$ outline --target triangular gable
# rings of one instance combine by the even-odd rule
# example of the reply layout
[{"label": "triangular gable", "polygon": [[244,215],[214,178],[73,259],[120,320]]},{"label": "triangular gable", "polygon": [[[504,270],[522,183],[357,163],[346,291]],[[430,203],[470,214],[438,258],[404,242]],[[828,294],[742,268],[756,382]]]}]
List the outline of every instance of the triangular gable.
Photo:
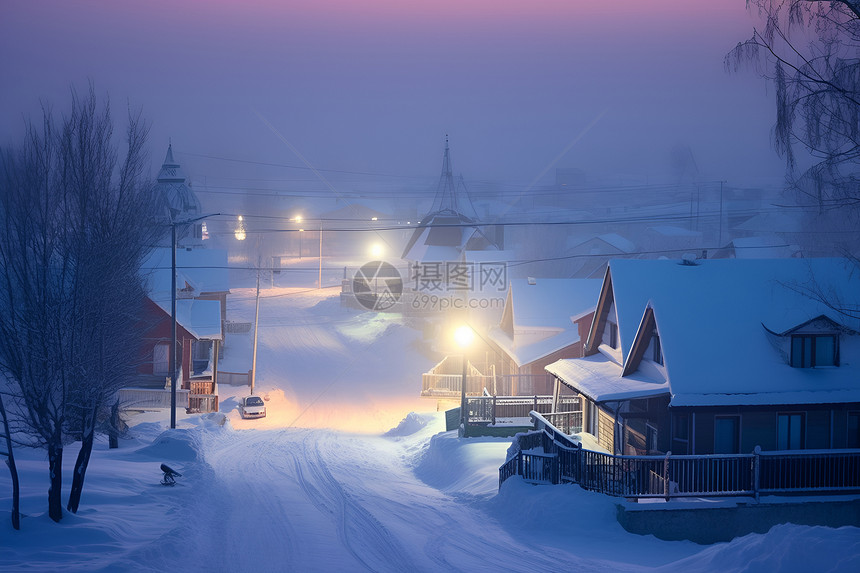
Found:
[{"label": "triangular gable", "polygon": [[847,331],[853,334],[857,334],[857,332],[837,322],[825,314],[822,314],[806,321],[783,332],[782,333],[774,332],[763,324],[766,330],[778,336],[786,336],[801,330],[813,323],[820,321],[825,322],[832,326],[833,329],[838,330]]},{"label": "triangular gable", "polygon": [[607,266],[597,305],[584,349],[584,355],[589,356],[595,354],[602,339],[604,328],[608,314],[613,302],[614,298],[610,268]]},{"label": "triangular gable", "polygon": [[627,376],[637,370],[646,351],[653,337],[653,333],[657,328],[653,309],[649,304],[644,313],[629,353],[624,362],[621,375],[622,377]]},{"label": "triangular gable", "polygon": [[[145,301],[151,312],[159,317],[158,321],[165,321],[170,323],[171,319],[171,315],[169,309],[164,308],[149,297],[146,297]],[[193,334],[180,322],[177,316],[177,339],[190,338],[197,340],[197,337]]]}]

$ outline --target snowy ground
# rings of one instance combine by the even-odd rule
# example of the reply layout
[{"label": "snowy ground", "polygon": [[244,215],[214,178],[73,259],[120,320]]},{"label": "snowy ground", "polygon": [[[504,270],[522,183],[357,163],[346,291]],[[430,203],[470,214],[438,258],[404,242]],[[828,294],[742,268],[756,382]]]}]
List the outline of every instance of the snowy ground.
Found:
[{"label": "snowy ground", "polygon": [[[167,431],[165,412],[134,416],[131,433],[118,450],[109,450],[104,440],[96,444],[79,513],[54,524],[46,515],[47,470],[42,451],[17,451],[23,484],[21,532],[10,529],[9,473],[0,471],[0,569],[5,571],[62,570],[77,571],[520,571],[553,570],[610,571],[860,571],[860,529],[781,525],[762,535],[752,535],[707,547],[687,542],[668,542],[625,532],[615,520],[612,500],[571,486],[531,486],[514,477],[497,493],[498,470],[510,441],[501,439],[460,439],[445,430],[434,403],[417,399],[421,375],[434,361],[422,348],[421,335],[398,318],[341,310],[332,290],[265,289],[261,307],[257,393],[268,398],[266,419],[241,421],[234,405],[247,389],[221,386],[222,414],[179,416],[179,429]],[[224,364],[247,369],[250,358],[249,336],[229,339]],[[253,290],[232,289],[231,320],[253,318]],[[162,461],[184,474],[173,489],[157,484]],[[67,483],[76,452],[74,443],[65,450]]]}]

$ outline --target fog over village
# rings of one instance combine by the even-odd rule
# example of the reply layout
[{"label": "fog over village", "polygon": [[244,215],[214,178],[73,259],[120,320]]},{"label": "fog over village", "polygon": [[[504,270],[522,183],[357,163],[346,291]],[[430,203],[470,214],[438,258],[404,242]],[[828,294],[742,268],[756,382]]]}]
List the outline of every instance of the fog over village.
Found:
[{"label": "fog over village", "polygon": [[594,4],[577,0],[396,2],[389,0],[76,2],[6,0],[0,7],[0,458],[0,569],[7,571],[860,571],[860,295],[857,164],[860,157],[860,3],[771,0]]}]

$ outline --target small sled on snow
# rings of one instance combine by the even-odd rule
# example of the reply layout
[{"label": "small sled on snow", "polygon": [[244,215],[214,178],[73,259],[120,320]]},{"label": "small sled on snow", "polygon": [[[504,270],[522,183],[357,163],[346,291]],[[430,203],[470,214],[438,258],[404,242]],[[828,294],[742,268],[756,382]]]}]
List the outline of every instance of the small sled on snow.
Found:
[{"label": "small sled on snow", "polygon": [[175,479],[177,477],[181,477],[182,474],[174,470],[165,464],[163,462],[160,467],[160,468],[163,473],[163,477],[160,483],[165,486],[174,486],[176,482]]}]

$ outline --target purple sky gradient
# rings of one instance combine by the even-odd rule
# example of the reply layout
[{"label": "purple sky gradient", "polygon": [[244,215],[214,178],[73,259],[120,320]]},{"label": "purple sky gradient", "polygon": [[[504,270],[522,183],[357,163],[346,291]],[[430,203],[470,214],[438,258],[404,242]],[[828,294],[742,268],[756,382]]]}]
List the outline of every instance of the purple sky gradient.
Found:
[{"label": "purple sky gradient", "polygon": [[662,0],[645,7],[633,0],[609,3],[569,1],[444,1],[426,2],[322,0],[317,2],[89,1],[4,1],[0,7],[0,132],[5,143],[20,136],[23,116],[36,113],[41,97],[64,109],[71,84],[83,91],[91,78],[99,93],[109,93],[117,119],[128,101],[152,121],[151,141],[153,164],[158,167],[171,137],[178,157],[195,178],[243,169],[242,176],[252,176],[245,164],[219,164],[182,153],[200,154],[299,165],[299,158],[259,119],[255,109],[316,167],[433,178],[438,174],[444,135],[450,134],[455,171],[470,179],[530,182],[598,116],[602,117],[554,166],[583,168],[590,176],[626,174],[658,178],[670,168],[670,149],[679,144],[690,145],[703,178],[749,184],[782,177],[782,164],[769,147],[773,96],[752,72],[725,73],[722,57],[739,41],[750,36],[754,22],[741,0],[705,3],[676,0]]}]

